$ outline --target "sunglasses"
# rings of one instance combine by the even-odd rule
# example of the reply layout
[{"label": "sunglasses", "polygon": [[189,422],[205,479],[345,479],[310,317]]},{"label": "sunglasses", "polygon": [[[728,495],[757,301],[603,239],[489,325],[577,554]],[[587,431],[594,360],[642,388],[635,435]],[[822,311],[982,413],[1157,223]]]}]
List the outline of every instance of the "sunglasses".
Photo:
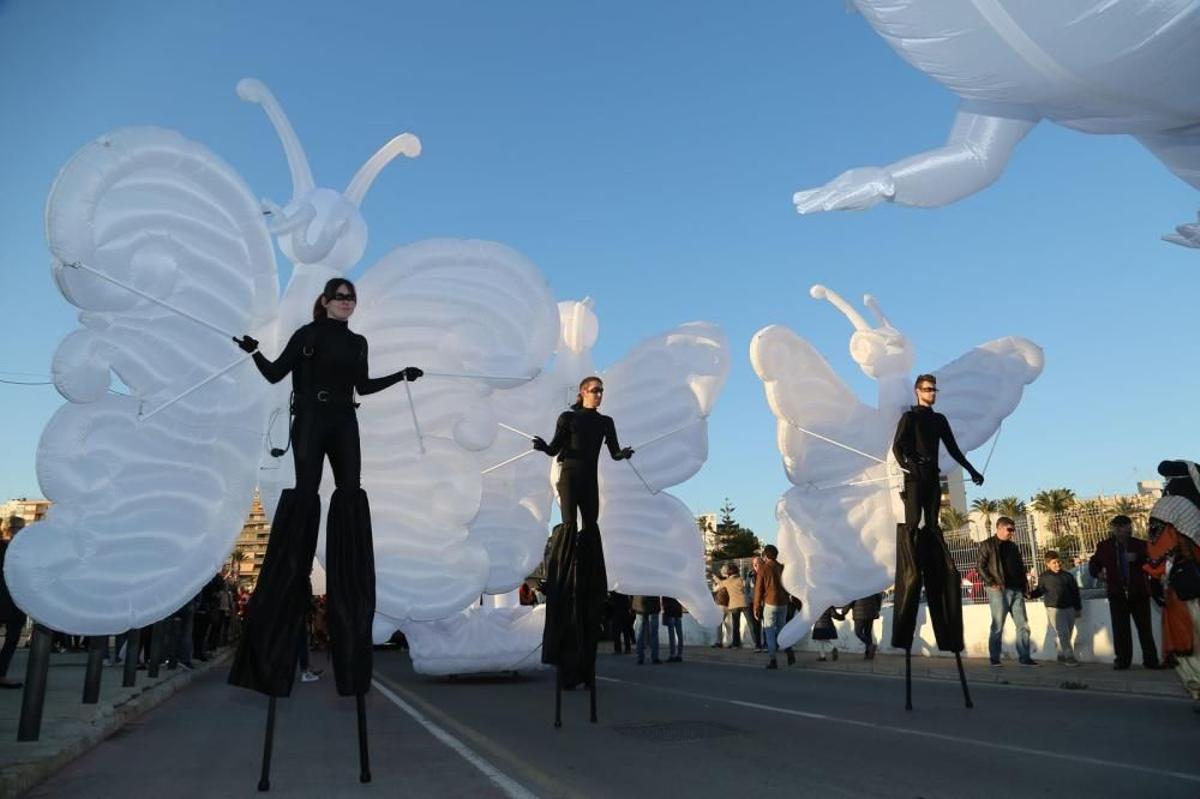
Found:
[{"label": "sunglasses", "polygon": [[356,295],[352,293],[336,292],[332,297],[330,301],[339,301],[356,302]]},{"label": "sunglasses", "polygon": [[585,393],[597,395],[601,395],[604,393],[604,389],[601,387],[594,387],[590,389],[587,389]]},{"label": "sunglasses", "polygon": [[932,387],[923,387],[918,389],[919,392],[928,393],[926,392],[938,393],[939,389]]}]

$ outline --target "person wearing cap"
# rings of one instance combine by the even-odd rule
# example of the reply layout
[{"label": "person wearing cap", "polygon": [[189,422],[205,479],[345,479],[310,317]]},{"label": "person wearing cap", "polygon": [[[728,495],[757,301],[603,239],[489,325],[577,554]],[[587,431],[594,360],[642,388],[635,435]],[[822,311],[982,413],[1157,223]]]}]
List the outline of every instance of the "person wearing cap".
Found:
[{"label": "person wearing cap", "polygon": [[1148,530],[1149,535],[1147,572],[1164,582],[1166,600],[1163,609],[1163,656],[1173,662],[1177,673],[1193,700],[1193,710],[1200,712],[1200,635],[1200,556],[1200,509],[1189,498],[1168,495],[1160,498],[1152,508]]},{"label": "person wearing cap", "polygon": [[1110,537],[1100,542],[1089,561],[1089,573],[1105,584],[1109,606],[1115,658],[1113,668],[1119,670],[1129,669],[1132,661],[1131,619],[1137,628],[1143,663],[1146,668],[1158,668],[1158,658],[1151,624],[1149,579],[1143,568],[1147,561],[1147,542],[1132,537],[1132,522],[1127,515],[1116,515],[1109,522]]},{"label": "person wearing cap", "polygon": [[1047,550],[1044,557],[1047,568],[1039,577],[1037,586],[1029,595],[1031,599],[1042,597],[1050,626],[1057,633],[1058,647],[1057,661],[1061,664],[1074,667],[1079,665],[1074,653],[1072,642],[1075,620],[1082,615],[1082,604],[1078,586],[1073,575],[1062,569],[1059,553],[1053,550]]}]

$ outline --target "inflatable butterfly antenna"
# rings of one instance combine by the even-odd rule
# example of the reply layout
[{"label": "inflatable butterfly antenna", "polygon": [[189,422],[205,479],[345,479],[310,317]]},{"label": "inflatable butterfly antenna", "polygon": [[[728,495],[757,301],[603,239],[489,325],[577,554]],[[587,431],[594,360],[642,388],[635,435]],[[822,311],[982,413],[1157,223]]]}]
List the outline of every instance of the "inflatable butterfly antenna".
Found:
[{"label": "inflatable butterfly antenna", "polygon": [[[818,284],[809,293],[836,306],[851,323],[850,354],[863,372],[878,382],[878,405],[863,403],[810,343],[784,326],[773,325],[756,332],[750,347],[751,363],[764,385],[768,405],[777,419],[777,440],[788,479],[795,485],[777,503],[779,560],[786,565],[782,576],[787,590],[804,601],[804,609],[781,631],[780,645],[792,644],[807,632],[813,620],[828,606],[840,605],[885,589],[891,584],[895,558],[895,525],[903,516],[897,494],[903,476],[890,451],[895,427],[901,413],[912,401],[911,370],[916,360],[916,349],[885,315],[876,299],[866,294],[863,302],[879,322],[875,328],[852,306],[834,292]],[[1011,337],[989,341],[935,372],[940,390],[937,409],[948,417],[963,452],[978,448],[996,433],[1002,420],[1016,408],[1024,388],[1041,373],[1044,363],[1042,350],[1026,339]],[[942,465],[951,463],[943,452]]]},{"label": "inflatable butterfly antenna", "polygon": [[[672,595],[681,601],[701,627],[715,627],[721,617],[706,584],[703,546],[691,509],[662,489],[682,482],[696,473],[707,458],[707,418],[725,382],[729,364],[728,345],[720,329],[708,323],[689,323],[644,341],[617,364],[598,373],[590,354],[598,336],[599,323],[591,300],[560,302],[561,333],[553,367],[526,385],[492,394],[493,412],[508,431],[479,453],[485,487],[479,513],[471,525],[471,539],[487,547],[491,567],[487,593],[502,594],[516,588],[542,558],[552,517],[557,464],[536,454],[530,459],[528,434],[549,438],[557,415],[572,401],[581,378],[599,373],[607,387],[604,412],[614,418],[622,442],[636,448],[640,477],[626,463],[600,458],[600,525],[610,588],[628,594]],[[494,608],[486,606],[469,608],[430,624],[376,616],[375,638],[380,642],[400,628],[408,636],[415,668],[424,673],[440,674],[523,668],[540,644],[542,614],[525,608]]]},{"label": "inflatable butterfly antenna", "polygon": [[[79,328],[62,341],[51,364],[56,387],[68,401],[47,424],[39,444],[37,466],[42,491],[55,503],[45,521],[27,528],[8,551],[5,572],[15,599],[31,616],[56,629],[82,634],[109,634],[144,626],[176,611],[221,567],[245,518],[259,473],[267,507],[291,476],[291,459],[278,459],[279,468],[258,472],[266,450],[259,432],[283,402],[227,337],[249,332],[271,353],[282,336],[301,324],[328,277],[342,273],[362,255],[366,233],[357,206],[379,169],[398,153],[417,153],[415,137],[397,137],[365,164],[343,194],[314,188],[306,159],[282,112],[262,85],[251,80],[240,86],[243,96],[263,103],[278,128],[293,176],[294,197],[284,210],[267,205],[285,254],[297,265],[281,304],[273,243],[261,205],[236,171],[208,149],[174,131],[149,127],[118,129],[85,146],[64,167],[47,198],[46,223],[54,279],[66,299],[81,309]],[[426,379],[421,385],[430,444],[421,462],[404,394],[367,399],[362,416],[374,435],[364,448],[364,484],[378,494],[376,538],[380,606],[401,618],[411,614],[436,618],[460,608],[486,583],[487,554],[466,542],[467,524],[479,507],[479,482],[473,453],[490,442],[485,403],[493,383]],[[370,336],[375,369],[412,363],[491,375],[535,375],[553,350],[558,320],[553,299],[537,268],[512,250],[490,242],[438,240],[400,247],[387,254],[359,283],[362,301],[354,328]],[[127,389],[128,397],[108,392],[115,378]],[[410,462],[396,464],[393,452],[403,447]]]},{"label": "inflatable butterfly antenna", "polygon": [[406,132],[395,136],[366,161],[351,180],[344,192],[316,187],[306,154],[282,107],[267,87],[259,80],[247,78],[238,82],[237,93],[242,100],[260,105],[275,129],[284,150],[292,182],[292,197],[284,208],[269,200],[262,200],[263,211],[270,216],[269,229],[277,238],[280,249],[297,268],[299,276],[293,276],[284,299],[288,317],[300,316],[281,320],[290,330],[309,320],[303,316],[328,279],[347,273],[361,258],[367,244],[367,226],[359,210],[365,195],[383,168],[398,156],[417,158],[421,152],[421,141],[414,134]]},{"label": "inflatable butterfly antenna", "polygon": [[[1200,14],[1192,0],[1116,0],[1104,4],[1084,3],[1031,4],[1004,0],[978,0],[968,3],[934,4],[912,0],[852,0],[854,7],[902,58],[959,96],[960,105],[945,145],[880,167],[860,167],[845,172],[823,186],[795,193],[793,201],[799,213],[869,208],[883,201],[918,207],[941,207],[985,188],[999,178],[1017,145],[1042,118],[1088,134],[1131,134],[1178,178],[1200,189],[1200,96],[1194,90],[1195,75],[1200,74]],[[1181,224],[1165,241],[1200,248],[1200,224]]]}]

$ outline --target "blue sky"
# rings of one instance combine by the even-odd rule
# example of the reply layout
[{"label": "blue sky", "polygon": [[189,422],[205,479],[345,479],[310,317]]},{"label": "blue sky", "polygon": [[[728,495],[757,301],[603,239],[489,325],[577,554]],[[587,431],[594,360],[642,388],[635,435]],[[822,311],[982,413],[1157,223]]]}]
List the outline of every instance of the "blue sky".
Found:
[{"label": "blue sky", "polygon": [[[836,2],[679,3],[463,2],[312,4],[289,2],[79,3],[0,0],[0,245],[5,306],[0,378],[45,375],[56,343],[74,327],[74,312],[52,285],[43,235],[42,207],[55,174],[79,146],[118,126],[148,124],[176,128],[226,158],[261,196],[283,201],[291,194],[284,156],[260,109],[238,101],[233,86],[246,75],[263,79],[284,105],[309,155],[318,184],[343,188],[364,159],[395,133],[410,129],[423,139],[422,158],[393,165],[377,180],[362,208],[372,237],[360,270],[393,246],[437,235],[495,239],[520,250],[542,268],[558,298],[594,297],[602,324],[596,363],[608,364],[646,336],[695,318],[716,321],[727,331],[736,360],[710,423],[710,464],[676,493],[700,513],[730,498],[741,521],[769,540],[775,537],[774,504],[788,485],[775,444],[774,423],[746,354],[752,333],[770,323],[784,323],[811,340],[869,401],[875,389],[848,358],[849,325],[831,308],[808,298],[808,286],[820,281],[853,299],[870,290],[918,349],[918,370],[933,369],[977,344],[1002,335],[1023,334],[1045,347],[1048,367],[1004,429],[981,494],[993,497],[1067,485],[1081,495],[1130,491],[1163,457],[1198,456],[1193,398],[1199,386],[1192,321],[1200,291],[1200,254],[1158,241],[1174,225],[1194,218],[1200,198],[1130,138],[1087,136],[1043,123],[1021,145],[999,184],[952,207],[929,211],[887,207],[864,213],[797,217],[789,197],[852,166],[886,163],[943,141],[956,98],[899,60],[865,22]],[[2,386],[0,498],[38,494],[33,458],[40,429],[61,401],[52,387]]]}]

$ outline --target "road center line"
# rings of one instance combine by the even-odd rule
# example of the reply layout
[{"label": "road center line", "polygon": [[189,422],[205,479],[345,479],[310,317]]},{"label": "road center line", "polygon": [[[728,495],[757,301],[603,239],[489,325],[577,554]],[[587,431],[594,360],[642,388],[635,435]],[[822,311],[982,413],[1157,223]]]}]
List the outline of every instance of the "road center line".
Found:
[{"label": "road center line", "polygon": [[1009,744],[997,743],[968,738],[810,712],[654,686],[627,680],[607,677],[597,677],[601,681],[625,684],[639,688],[714,702],[725,703],[747,708],[870,729],[901,735],[920,737],[957,744],[965,744],[990,749],[1067,761],[1072,763],[1115,768],[1160,776],[1165,775],[1189,782],[1200,783],[1200,774],[1182,772],[1079,755],[1064,754]]},{"label": "road center line", "polygon": [[381,694],[422,726],[432,735],[475,767],[500,789],[509,799],[537,799],[537,796],[506,775],[464,743],[430,720],[419,711],[401,698],[377,679],[373,679],[372,683]]}]

